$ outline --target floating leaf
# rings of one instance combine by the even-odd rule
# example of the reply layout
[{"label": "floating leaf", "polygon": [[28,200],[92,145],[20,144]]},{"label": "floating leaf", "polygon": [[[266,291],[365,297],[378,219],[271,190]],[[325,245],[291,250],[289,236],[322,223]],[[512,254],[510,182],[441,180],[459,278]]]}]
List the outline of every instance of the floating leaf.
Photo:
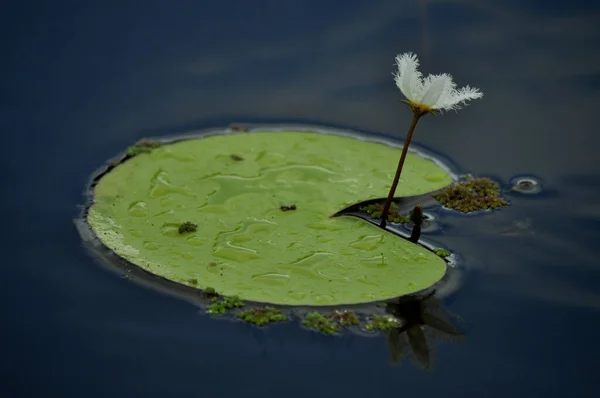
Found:
[{"label": "floating leaf", "polygon": [[[438,282],[446,272],[445,261],[425,248],[402,239],[376,226],[354,218],[329,218],[334,212],[362,198],[377,198],[385,195],[400,152],[397,148],[352,137],[303,132],[253,132],[220,135],[182,141],[153,148],[150,153],[140,153],[113,168],[96,181],[94,201],[86,218],[100,240],[121,257],[152,273],[199,290],[211,287],[224,296],[238,296],[244,300],[289,305],[338,305],[377,301],[418,292]],[[451,177],[434,162],[410,152],[397,193],[402,196],[421,195],[449,185]],[[180,231],[182,224],[191,227]]]}]

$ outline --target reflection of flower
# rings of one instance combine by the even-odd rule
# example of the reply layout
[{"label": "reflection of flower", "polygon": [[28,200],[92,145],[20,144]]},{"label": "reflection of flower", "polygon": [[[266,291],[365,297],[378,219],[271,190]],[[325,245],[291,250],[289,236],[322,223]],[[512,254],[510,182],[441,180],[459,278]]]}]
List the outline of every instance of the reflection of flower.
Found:
[{"label": "reflection of flower", "polygon": [[401,322],[401,326],[388,331],[387,337],[392,363],[399,363],[406,353],[407,343],[414,356],[420,365],[427,369],[431,367],[430,349],[427,341],[426,334],[431,334],[439,336],[464,336],[450,322],[443,318],[443,312],[439,302],[432,296],[421,299],[415,299],[393,303],[388,303],[386,307],[386,311],[398,318]]},{"label": "reflection of flower", "polygon": [[479,89],[467,86],[457,90],[455,84],[452,79],[451,75],[445,73],[437,75],[430,75],[423,79],[421,73],[418,71],[419,63],[417,56],[411,53],[405,53],[396,56],[396,63],[398,67],[398,71],[394,74],[396,84],[407,99],[410,106],[416,108],[423,112],[459,109],[466,101],[480,98],[484,95]]}]

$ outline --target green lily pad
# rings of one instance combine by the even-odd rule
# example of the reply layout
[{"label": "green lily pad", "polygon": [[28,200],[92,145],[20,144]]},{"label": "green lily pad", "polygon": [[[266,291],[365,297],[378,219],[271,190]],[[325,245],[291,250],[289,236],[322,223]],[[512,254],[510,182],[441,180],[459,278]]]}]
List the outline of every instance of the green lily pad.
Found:
[{"label": "green lily pad", "polygon": [[[446,269],[445,261],[428,250],[361,220],[349,218],[328,218],[337,211],[357,201],[386,196],[401,151],[397,148],[352,137],[305,132],[250,132],[196,138],[163,145],[140,153],[113,168],[99,179],[94,189],[94,199],[87,216],[88,223],[104,245],[128,261],[164,278],[199,289],[210,287],[227,296],[237,296],[245,300],[285,305],[338,305],[370,302],[418,292],[432,286],[444,276]],[[396,195],[403,196],[427,193],[447,185],[452,181],[448,173],[432,161],[409,153]]]}]

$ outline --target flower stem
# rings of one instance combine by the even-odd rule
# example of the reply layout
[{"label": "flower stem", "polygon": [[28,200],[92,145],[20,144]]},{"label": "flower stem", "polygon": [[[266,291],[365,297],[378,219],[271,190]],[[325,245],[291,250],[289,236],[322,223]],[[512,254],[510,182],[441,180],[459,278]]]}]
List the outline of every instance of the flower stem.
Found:
[{"label": "flower stem", "polygon": [[385,228],[389,211],[397,186],[399,182],[401,173],[405,160],[410,142],[416,126],[421,116],[422,116],[426,113],[417,108],[413,108],[413,116],[411,124],[405,141],[394,178],[386,201],[383,210],[382,210],[380,227]]}]

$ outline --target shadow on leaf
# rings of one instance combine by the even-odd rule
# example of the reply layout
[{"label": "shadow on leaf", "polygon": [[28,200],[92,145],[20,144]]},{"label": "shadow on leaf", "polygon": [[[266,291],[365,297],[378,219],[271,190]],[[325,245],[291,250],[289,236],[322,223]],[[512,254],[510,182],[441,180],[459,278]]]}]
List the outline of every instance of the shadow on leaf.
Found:
[{"label": "shadow on leaf", "polygon": [[[395,235],[416,243],[419,243],[421,228],[428,221],[423,218],[422,209],[429,207],[439,206],[439,203],[432,197],[432,193],[426,194],[395,198],[393,202],[393,209],[388,216],[384,223],[379,212],[378,209],[383,207],[387,198],[380,198],[372,199],[357,203],[343,209],[330,216],[331,218],[345,216],[359,218],[367,222],[385,230]],[[412,229],[410,233],[405,229],[400,227],[404,224],[412,224]],[[427,248],[428,245],[421,244]]]}]

